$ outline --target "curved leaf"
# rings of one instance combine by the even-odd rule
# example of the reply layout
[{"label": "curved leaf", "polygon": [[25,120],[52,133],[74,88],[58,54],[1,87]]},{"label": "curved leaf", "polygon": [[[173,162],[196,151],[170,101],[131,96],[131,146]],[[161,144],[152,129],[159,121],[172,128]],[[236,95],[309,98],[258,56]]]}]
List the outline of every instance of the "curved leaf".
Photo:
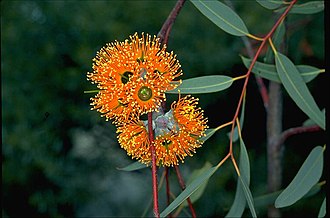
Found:
[{"label": "curved leaf", "polygon": [[251,192],[249,188],[250,180],[250,166],[248,154],[246,149],[245,144],[242,138],[240,136],[240,145],[241,151],[240,162],[240,166],[241,172],[240,170],[241,175],[239,178],[242,184],[242,186],[245,196],[247,202],[251,213],[252,217],[257,217],[256,212],[254,207],[254,203],[253,198]]},{"label": "curved leaf", "polygon": [[[272,40],[275,48],[281,47],[280,46],[283,41],[285,36],[286,28],[283,21],[282,21],[276,29],[273,35],[272,36]],[[272,46],[268,46],[266,54],[264,58],[264,63],[273,63],[274,61],[274,52],[271,47]]]},{"label": "curved leaf", "polygon": [[294,64],[286,56],[282,54],[277,52],[275,55],[275,62],[277,71],[280,79],[284,87],[290,96],[302,111],[305,113],[323,129],[325,129],[325,116],[318,107],[313,98],[301,76]]},{"label": "curved leaf", "polygon": [[[255,206],[256,208],[260,208],[264,207],[268,205],[274,204],[274,203],[276,199],[283,190],[279,190],[281,191],[278,191],[260,196],[254,198]],[[315,184],[310,190],[309,190],[307,194],[302,197],[305,198],[315,195],[321,190],[321,188],[325,183],[325,181]]]},{"label": "curved leaf", "polygon": [[[189,178],[187,182],[188,185],[194,180],[198,178],[203,172],[211,168],[213,166],[208,162],[207,161],[201,169],[194,170]],[[202,195],[207,185],[208,180],[202,184],[190,197],[191,202],[193,203],[197,201]],[[183,204],[183,206],[188,206],[188,205],[187,201],[184,201]]]},{"label": "curved leaf", "polygon": [[321,206],[320,210],[318,214],[318,218],[320,218],[325,217],[326,213],[326,198],[324,198],[324,199]]},{"label": "curved leaf", "polygon": [[283,2],[282,0],[256,0],[260,5],[268,9],[273,10],[281,6]]},{"label": "curved leaf", "polygon": [[214,128],[212,129],[207,129],[205,132],[206,135],[198,139],[203,142],[204,142],[210,138],[217,130],[218,129]]},{"label": "curved leaf", "polygon": [[[312,14],[320,12],[324,10],[324,1],[312,1],[302,4],[297,4],[293,6],[289,13],[294,14]],[[286,8],[281,8],[281,9],[274,11],[280,13],[285,12]]]},{"label": "curved leaf", "polygon": [[192,182],[192,183],[187,186],[185,190],[183,190],[177,198],[162,212],[161,211],[160,217],[165,217],[181,204],[184,201],[190,196],[201,186],[215,173],[218,168],[218,166],[215,166],[211,168],[202,173],[198,178],[193,181]]},{"label": "curved leaf", "polygon": [[183,80],[181,85],[177,88],[173,90],[166,92],[167,93],[174,94],[178,94],[180,90],[181,95],[182,94],[194,94],[209,93],[221,91],[230,87],[234,80],[230,77],[221,75],[211,75],[209,76],[205,76],[199,77]]},{"label": "curved leaf", "polygon": [[242,177],[243,176],[239,177],[239,181],[241,181],[242,187],[247,201],[251,212],[252,217],[257,217],[256,212],[254,207],[254,203],[253,198],[251,192],[249,188]]},{"label": "curved leaf", "polygon": [[320,147],[322,146],[316,146],[311,152],[294,178],[288,186],[278,197],[275,202],[275,207],[278,208],[289,206],[293,204],[300,199],[317,183],[321,176],[323,168],[323,153],[325,148]]},{"label": "curved leaf", "polygon": [[[308,119],[304,121],[302,125],[304,126],[308,126],[315,125],[317,124],[313,121],[314,120]],[[322,111],[322,112],[324,115],[325,117],[325,107]]]},{"label": "curved leaf", "polygon": [[[242,183],[238,178],[236,192],[234,201],[226,217],[241,217],[244,211],[246,203],[246,198],[248,198],[253,195],[246,193],[245,192],[243,186],[242,188]],[[239,168],[241,176],[239,177],[243,177],[242,180],[245,180],[246,186],[248,187],[250,183],[250,165],[247,151],[244,143],[241,137],[240,139],[240,155]],[[253,199],[249,199],[252,203],[252,205],[250,202],[249,206],[251,211],[251,214],[255,217],[256,217],[256,213],[255,213],[253,204]]]},{"label": "curved leaf", "polygon": [[241,36],[248,35],[249,33],[244,23],[240,17],[229,7],[221,2],[217,1],[209,1],[195,0],[191,0],[191,1],[200,12],[206,16],[206,17],[223,30],[228,33],[237,36]]},{"label": "curved leaf", "polygon": [[127,171],[133,171],[145,168],[148,166],[145,164],[143,164],[137,161],[133,163],[128,165],[129,166],[119,168],[118,166],[117,168],[118,170]]},{"label": "curved leaf", "polygon": [[[263,63],[261,62],[256,62],[252,70],[252,72],[261,77],[266,79],[280,83],[281,83],[281,81],[277,73],[275,65]],[[311,81],[315,78],[321,73],[325,71],[315,67],[307,65],[296,65],[296,67],[299,72],[305,83],[307,83]],[[251,64],[252,60],[243,56],[241,56],[242,61],[246,68],[249,68],[250,64]]]}]

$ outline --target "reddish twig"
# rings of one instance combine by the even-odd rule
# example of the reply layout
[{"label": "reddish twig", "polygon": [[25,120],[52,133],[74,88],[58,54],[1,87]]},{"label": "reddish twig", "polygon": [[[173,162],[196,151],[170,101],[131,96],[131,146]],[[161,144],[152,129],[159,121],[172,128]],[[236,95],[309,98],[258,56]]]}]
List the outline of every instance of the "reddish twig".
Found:
[{"label": "reddish twig", "polygon": [[283,144],[287,138],[294,135],[307,132],[315,132],[323,130],[318,126],[317,125],[313,125],[311,126],[303,126],[291,128],[284,131],[283,131],[281,135],[278,143],[281,144]]},{"label": "reddish twig", "polygon": [[152,112],[149,112],[148,115],[148,131],[150,143],[150,148],[152,160],[152,180],[153,198],[153,203],[154,207],[153,212],[154,212],[154,216],[158,218],[160,217],[159,213],[158,200],[157,177],[157,173],[156,158],[155,149],[153,141],[154,141],[154,137],[152,121]]},{"label": "reddish twig", "polygon": [[262,41],[253,59],[246,75],[245,81],[243,86],[242,91],[236,110],[235,114],[232,121],[233,122],[231,131],[230,144],[230,152],[233,156],[232,150],[233,136],[235,124],[235,122],[238,117],[238,116],[241,106],[243,99],[244,94],[246,90],[250,75],[253,68],[263,48],[268,40],[272,35],[283,20],[289,12],[297,0],[293,0],[290,4],[285,11],[277,21],[275,24],[266,36],[262,38]]},{"label": "reddish twig", "polygon": [[[255,77],[259,90],[260,94],[262,98],[265,109],[267,110],[268,106],[269,99],[268,92],[263,80],[260,76],[256,75],[253,76]],[[245,36],[241,36],[242,40],[247,50],[248,56],[251,58],[255,57],[254,56],[253,49],[251,43],[247,37]]]},{"label": "reddish twig", "polygon": [[256,79],[260,94],[262,98],[264,106],[266,110],[268,109],[268,105],[269,99],[268,92],[264,83],[263,79],[259,76],[255,75],[255,79]]},{"label": "reddish twig", "polygon": [[[186,188],[183,178],[181,174],[178,166],[176,165],[175,164],[175,169],[178,179],[180,185],[183,191]],[[187,201],[188,204],[193,218],[196,218],[196,214],[191,201],[189,197],[188,196]]]},{"label": "reddish twig", "polygon": [[[263,80],[260,76],[256,75],[253,76],[255,77],[259,90],[260,94],[262,98],[265,109],[267,110],[268,106],[269,99],[268,92]],[[246,36],[242,36],[241,38],[244,44],[247,51],[248,56],[252,59],[254,56],[254,52],[250,41]],[[228,1],[224,1],[228,4],[228,6],[234,10],[235,10],[233,5],[231,1],[229,0]]]},{"label": "reddish twig", "polygon": [[186,0],[178,0],[175,6],[174,7],[166,20],[163,25],[157,36],[161,39],[160,40],[163,44],[167,44],[170,32],[170,31],[175,20],[180,11],[184,4]]},{"label": "reddish twig", "polygon": [[[166,191],[167,201],[167,205],[171,204],[170,203],[170,193],[169,178],[169,167],[165,167],[165,171],[166,187]],[[167,216],[170,218],[172,217],[171,213]]]}]

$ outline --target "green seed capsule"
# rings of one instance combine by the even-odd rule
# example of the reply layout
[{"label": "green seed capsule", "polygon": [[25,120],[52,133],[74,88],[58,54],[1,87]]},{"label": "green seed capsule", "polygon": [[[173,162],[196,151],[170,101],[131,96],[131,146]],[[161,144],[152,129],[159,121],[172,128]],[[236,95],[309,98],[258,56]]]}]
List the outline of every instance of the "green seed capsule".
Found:
[{"label": "green seed capsule", "polygon": [[145,86],[143,86],[139,89],[138,93],[138,97],[143,101],[146,101],[152,98],[152,91],[149,87]]}]

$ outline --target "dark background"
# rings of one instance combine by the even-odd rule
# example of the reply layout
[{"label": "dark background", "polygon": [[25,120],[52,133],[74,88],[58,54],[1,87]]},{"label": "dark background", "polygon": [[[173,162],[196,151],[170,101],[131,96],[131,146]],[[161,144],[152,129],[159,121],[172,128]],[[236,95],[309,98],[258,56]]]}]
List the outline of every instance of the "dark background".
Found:
[{"label": "dark background", "polygon": [[[114,126],[95,111],[90,111],[89,100],[93,95],[82,93],[96,88],[86,80],[86,73],[92,70],[92,60],[98,50],[108,42],[124,40],[135,32],[157,34],[175,3],[174,1],[1,1],[1,75],[2,97],[2,217],[40,217],[141,216],[151,198],[151,172],[146,169],[135,172],[125,172],[116,170],[133,162],[118,145]],[[247,55],[241,39],[227,34],[217,27],[201,14],[188,0],[174,24],[169,40],[168,48],[177,54],[184,73],[182,79],[205,75],[221,74],[233,77],[244,74],[246,70],[242,64],[239,55]],[[251,188],[254,198],[266,193],[266,166],[265,145],[266,139],[265,120],[266,114],[253,77],[248,86],[245,121],[243,135],[250,156],[251,166]],[[307,64],[324,69],[324,13],[312,15],[293,15],[288,17],[288,56],[297,64]],[[236,187],[236,176],[231,163],[227,162],[210,180],[204,194],[194,205],[198,216],[218,217],[226,215],[232,203]],[[231,120],[241,91],[242,83],[238,80],[229,89],[222,92],[196,96],[200,98],[200,104],[209,120],[209,126],[213,128]],[[283,162],[283,187],[288,185],[314,146],[324,144],[324,133],[309,133],[291,137],[287,142]],[[192,158],[188,158],[180,167],[186,181],[194,169],[201,168],[207,160],[213,165],[219,162],[228,151],[227,129],[223,129],[207,141]],[[267,33],[275,22],[274,15],[254,1],[231,1],[251,33],[261,36]],[[311,197],[300,201],[295,206],[282,210],[285,216],[316,216],[325,194],[321,192]],[[301,125],[307,118],[288,97],[284,90],[283,129]],[[308,85],[320,108],[324,108],[327,99],[323,87],[327,85],[325,74],[321,74]],[[180,193],[175,175],[171,170],[170,176],[171,188],[175,194]],[[163,189],[160,193],[160,209],[165,209],[165,194]],[[168,98],[169,105],[177,96],[171,94]],[[265,209],[258,209],[258,215],[265,216]]]}]

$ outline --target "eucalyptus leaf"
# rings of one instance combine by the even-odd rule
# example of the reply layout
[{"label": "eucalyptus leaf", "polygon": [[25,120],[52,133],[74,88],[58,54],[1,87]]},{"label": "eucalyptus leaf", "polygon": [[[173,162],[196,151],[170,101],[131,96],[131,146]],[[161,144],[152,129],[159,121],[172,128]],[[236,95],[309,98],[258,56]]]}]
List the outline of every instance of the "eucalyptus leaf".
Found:
[{"label": "eucalyptus leaf", "polygon": [[205,132],[205,136],[204,136],[198,139],[203,142],[204,142],[210,138],[217,130],[216,128],[211,128],[213,129],[207,129]]},{"label": "eucalyptus leaf", "polygon": [[314,121],[323,129],[325,129],[325,116],[318,107],[306,84],[303,80],[299,72],[293,63],[284,55],[278,52],[275,55],[275,62],[277,71],[280,79],[284,87],[290,96],[301,110]]},{"label": "eucalyptus leaf", "polygon": [[254,204],[253,198],[251,192],[244,179],[241,175],[239,178],[240,183],[241,182],[244,193],[249,206],[252,217],[257,217],[255,209]]},{"label": "eucalyptus leaf", "polygon": [[[252,70],[252,72],[261,77],[265,79],[266,79],[280,83],[281,83],[281,81],[277,73],[275,65],[263,63],[257,61],[254,66]],[[305,83],[307,83],[311,81],[324,71],[315,67],[307,65],[296,65],[296,67]],[[252,60],[243,56],[241,56],[242,61],[246,68],[249,68],[250,64],[251,64]]]},{"label": "eucalyptus leaf", "polygon": [[305,161],[294,178],[288,186],[278,197],[275,202],[275,207],[280,208],[289,206],[293,204],[302,198],[319,180],[322,174],[323,166],[323,153],[325,148],[320,147],[322,146],[316,146],[311,152]]},{"label": "eucalyptus leaf", "polygon": [[320,209],[318,214],[318,218],[322,218],[325,217],[326,213],[326,196],[323,201]]},{"label": "eucalyptus leaf", "polygon": [[285,34],[286,29],[285,26],[284,22],[281,22],[274,33],[272,37],[272,40],[275,47],[279,47],[283,41]]},{"label": "eucalyptus leaf", "polygon": [[[307,126],[316,125],[316,124],[313,120],[309,119],[307,119],[307,120],[303,122],[303,126]],[[322,111],[322,112],[324,115],[325,117],[325,107]]]},{"label": "eucalyptus leaf", "polygon": [[[207,170],[208,170],[213,166],[209,163],[211,162],[206,162],[202,168],[200,169],[194,170],[189,178],[187,182],[188,185],[193,181],[198,178],[201,174]],[[204,192],[207,185],[208,180],[202,184],[190,197],[191,202],[193,203],[197,201],[202,195]],[[183,204],[183,206],[188,206],[188,205],[187,201],[184,201]]]},{"label": "eucalyptus leaf", "polygon": [[[246,196],[249,196],[249,194],[245,194],[241,182],[238,178],[237,183],[236,192],[234,201],[226,217],[241,217],[245,209],[246,201]],[[244,178],[245,180],[246,185],[249,186],[250,182],[250,166],[248,154],[244,143],[241,137],[240,139],[240,159],[239,164],[240,176]],[[251,213],[254,214],[252,211],[254,208],[251,211]]]},{"label": "eucalyptus leaf", "polygon": [[118,166],[117,168],[118,170],[127,171],[133,171],[145,168],[148,166],[145,164],[143,164],[137,161],[133,163],[128,165],[129,166],[119,168]]},{"label": "eucalyptus leaf", "polygon": [[[289,13],[292,14],[312,14],[320,12],[324,10],[324,1],[309,1],[309,2],[302,4],[295,4],[292,8]],[[275,11],[276,12],[281,13],[285,11],[286,9],[287,8],[282,8]]]},{"label": "eucalyptus leaf", "polygon": [[268,9],[273,10],[279,8],[283,3],[283,1],[281,0],[256,0],[260,5]]},{"label": "eucalyptus leaf", "polygon": [[[281,192],[283,192],[283,190],[279,190],[281,191],[278,191],[260,196],[254,198],[255,207],[258,208],[260,208],[265,207],[265,206],[274,204],[275,201]],[[308,191],[308,193],[302,197],[305,198],[312,196],[316,194],[321,190],[321,186],[325,184],[324,182],[320,182],[316,184]]]},{"label": "eucalyptus leaf", "polygon": [[174,94],[178,94],[180,90],[181,95],[182,94],[196,94],[207,93],[218,92],[228,88],[232,85],[233,81],[234,80],[230,77],[221,75],[208,75],[210,76],[205,76],[199,77],[183,80],[181,85],[175,89],[167,92],[167,93]]},{"label": "eucalyptus leaf", "polygon": [[[286,28],[283,21],[282,21],[277,28],[272,36],[272,41],[275,47],[275,48],[279,48],[281,45],[283,41],[285,36]],[[265,63],[273,63],[274,59],[274,53],[271,47],[269,46],[268,46],[266,54],[264,60]]]},{"label": "eucalyptus leaf", "polygon": [[161,211],[160,217],[165,217],[175,209],[184,201],[189,197],[200,187],[215,173],[218,168],[218,166],[215,166],[203,172],[198,178],[193,181],[187,186],[185,190],[183,190],[171,204],[167,207],[165,209],[162,213]]},{"label": "eucalyptus leaf", "polygon": [[237,36],[241,36],[248,35],[249,33],[242,19],[229,7],[223,3],[218,1],[209,1],[195,0],[191,0],[191,1],[199,11],[215,24],[223,30],[228,33]]}]

